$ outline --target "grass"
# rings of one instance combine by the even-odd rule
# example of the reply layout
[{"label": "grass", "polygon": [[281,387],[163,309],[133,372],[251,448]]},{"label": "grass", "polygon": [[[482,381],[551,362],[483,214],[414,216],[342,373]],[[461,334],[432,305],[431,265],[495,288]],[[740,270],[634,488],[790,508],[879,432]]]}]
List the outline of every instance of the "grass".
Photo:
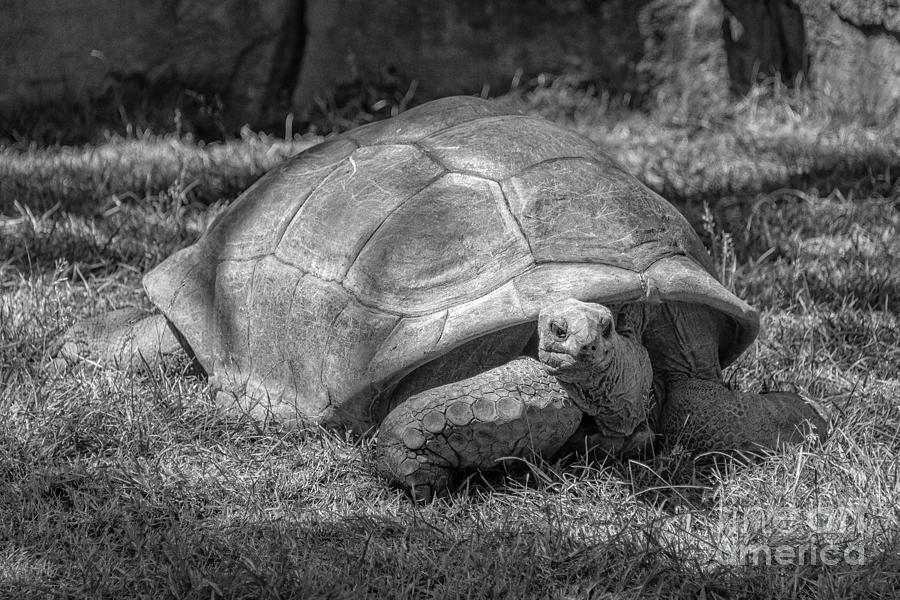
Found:
[{"label": "grass", "polygon": [[280,159],[316,140],[306,137],[283,139],[247,133],[241,139],[207,145],[178,133],[143,134],[80,147],[10,147],[0,150],[0,452],[0,597],[337,598],[796,598],[895,597],[900,591],[900,195],[897,129],[892,124],[864,125],[805,99],[753,97],[744,103],[677,115],[629,112],[572,86],[547,84],[504,98],[569,125],[604,143],[636,175],[677,202],[696,224],[735,291],[763,311],[763,333],[726,376],[740,389],[790,389],[821,401],[835,421],[830,439],[755,461],[685,454],[675,443],[643,462],[600,464],[581,461],[535,463],[516,473],[475,478],[450,498],[417,508],[373,475],[372,441],[321,430],[288,431],[237,423],[211,403],[203,376],[175,369],[138,376],[82,365],[60,372],[46,362],[54,337],[79,318],[117,307],[148,305],[140,290],[140,276],[174,250],[191,242],[239,190]]}]

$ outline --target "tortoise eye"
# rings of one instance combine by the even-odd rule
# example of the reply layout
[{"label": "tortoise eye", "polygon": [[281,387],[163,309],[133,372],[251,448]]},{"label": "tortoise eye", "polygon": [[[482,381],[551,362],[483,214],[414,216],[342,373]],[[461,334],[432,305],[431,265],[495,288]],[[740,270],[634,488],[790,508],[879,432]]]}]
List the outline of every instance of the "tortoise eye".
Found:
[{"label": "tortoise eye", "polygon": [[549,328],[552,334],[559,339],[564,339],[567,335],[567,327],[565,323],[561,323],[554,321],[552,321],[549,326]]},{"label": "tortoise eye", "polygon": [[609,336],[611,332],[612,328],[612,322],[609,320],[604,320],[601,324],[601,335],[605,338]]}]

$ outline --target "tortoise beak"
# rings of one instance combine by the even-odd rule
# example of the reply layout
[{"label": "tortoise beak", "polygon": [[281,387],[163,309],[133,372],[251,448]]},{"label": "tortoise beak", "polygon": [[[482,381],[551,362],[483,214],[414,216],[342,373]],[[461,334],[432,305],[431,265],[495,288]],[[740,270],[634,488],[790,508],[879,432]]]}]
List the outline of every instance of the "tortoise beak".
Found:
[{"label": "tortoise beak", "polygon": [[576,364],[577,360],[570,353],[556,351],[546,348],[540,348],[538,353],[540,362],[544,365],[545,370],[552,375],[556,375],[561,372],[571,368]]}]

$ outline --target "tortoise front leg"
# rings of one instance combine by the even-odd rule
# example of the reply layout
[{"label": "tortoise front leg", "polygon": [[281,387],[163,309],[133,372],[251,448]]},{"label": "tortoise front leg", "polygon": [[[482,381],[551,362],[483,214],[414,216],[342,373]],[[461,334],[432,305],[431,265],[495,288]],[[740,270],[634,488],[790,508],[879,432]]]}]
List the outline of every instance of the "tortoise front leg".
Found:
[{"label": "tortoise front leg", "polygon": [[454,472],[466,469],[495,469],[502,459],[513,457],[527,458],[539,455],[548,456],[556,452],[578,427],[584,413],[576,407],[558,381],[547,373],[539,362],[532,358],[523,357],[467,379],[428,390],[410,398],[391,411],[381,425],[376,448],[377,469],[385,478],[411,491],[413,499],[426,501],[447,487]]},{"label": "tortoise front leg", "polygon": [[696,450],[745,451],[776,450],[786,445],[801,443],[811,432],[824,440],[828,424],[815,407],[797,394],[786,392],[753,393],[730,390],[722,382],[695,378],[680,378],[666,384],[666,397],[660,419],[661,432],[671,439],[680,438],[689,447]]}]

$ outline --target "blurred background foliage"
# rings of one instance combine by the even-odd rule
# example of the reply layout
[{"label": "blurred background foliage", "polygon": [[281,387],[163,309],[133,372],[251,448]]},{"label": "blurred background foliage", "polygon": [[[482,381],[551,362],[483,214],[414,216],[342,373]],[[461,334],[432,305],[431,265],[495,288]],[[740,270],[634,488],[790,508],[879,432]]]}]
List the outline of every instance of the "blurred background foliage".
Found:
[{"label": "blurred background foliage", "polygon": [[97,0],[63,3],[53,0],[2,0],[0,26],[0,141],[6,145],[95,143],[111,135],[138,136],[145,132],[188,134],[204,141],[235,137],[243,127],[289,138],[296,132],[326,133],[395,114],[413,104],[454,93],[492,96],[536,91],[561,75],[576,93],[629,109],[660,109],[676,123],[714,118],[733,97],[739,98],[762,83],[808,88],[835,111],[843,111],[870,124],[896,121],[900,99],[900,9],[891,0],[633,0],[335,0],[120,0],[113,5]]}]

